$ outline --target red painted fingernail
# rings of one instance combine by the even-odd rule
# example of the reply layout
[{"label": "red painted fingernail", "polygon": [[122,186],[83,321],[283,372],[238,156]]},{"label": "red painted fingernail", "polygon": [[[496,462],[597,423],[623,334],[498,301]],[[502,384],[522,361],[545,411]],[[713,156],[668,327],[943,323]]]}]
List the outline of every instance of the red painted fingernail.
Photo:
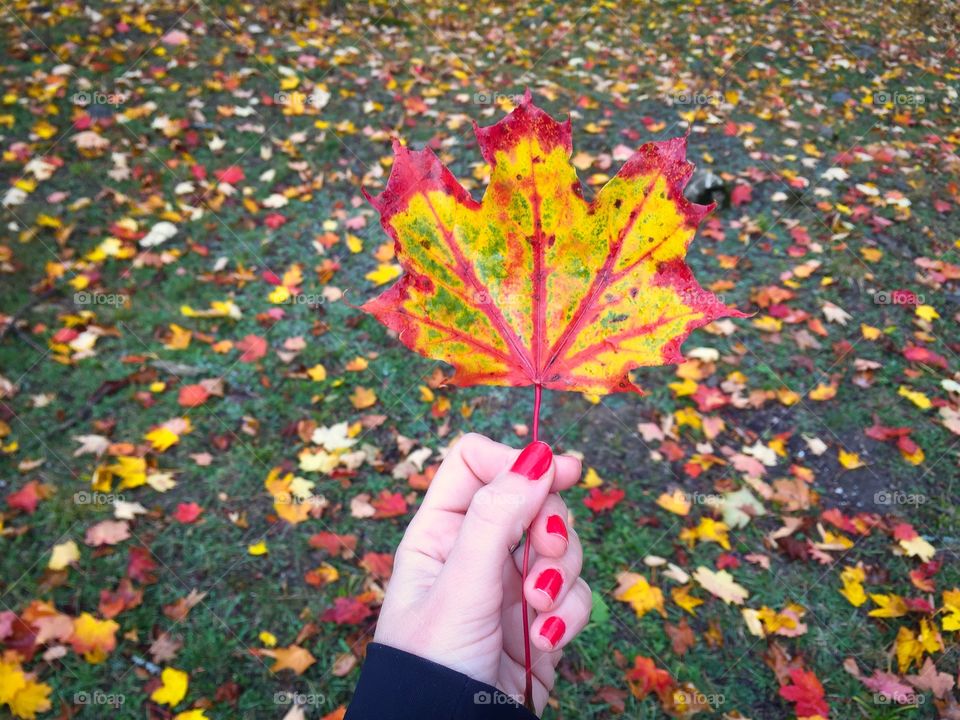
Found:
[{"label": "red painted fingernail", "polygon": [[545,638],[550,643],[551,647],[555,647],[562,638],[565,632],[565,623],[559,616],[550,616],[543,624],[540,631],[541,636]]},{"label": "red painted fingernail", "polygon": [[552,534],[561,537],[564,541],[568,541],[568,535],[565,523],[561,516],[557,515],[550,515],[546,521],[546,530],[548,534]]},{"label": "red painted fingernail", "polygon": [[541,441],[535,441],[527,446],[518,457],[511,468],[512,472],[520,474],[531,480],[536,480],[542,477],[549,468],[552,461],[552,451],[549,445]]},{"label": "red painted fingernail", "polygon": [[535,583],[535,589],[543,592],[548,595],[551,601],[555,601],[563,583],[562,575],[555,569],[551,568],[542,572],[538,577]]}]

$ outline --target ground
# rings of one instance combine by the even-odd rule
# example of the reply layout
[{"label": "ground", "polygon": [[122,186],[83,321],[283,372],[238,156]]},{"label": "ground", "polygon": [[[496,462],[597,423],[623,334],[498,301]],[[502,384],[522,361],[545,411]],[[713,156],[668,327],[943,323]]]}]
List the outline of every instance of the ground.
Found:
[{"label": "ground", "polygon": [[[445,447],[471,429],[519,447],[529,439],[532,390],[448,386],[449,366],[417,356],[356,306],[390,285],[400,267],[363,189],[379,193],[391,169],[391,139],[432,148],[478,199],[488,177],[471,126],[497,122],[526,91],[555,117],[572,116],[575,163],[589,200],[640,144],[688,134],[688,159],[721,179],[726,189],[686,256],[702,285],[749,316],[708,325],[686,340],[684,365],[637,370],[644,396],[546,393],[541,434],[559,451],[580,453],[590,478],[564,495],[585,546],[584,576],[594,589],[594,619],[566,654],[546,718],[689,716],[671,694],[678,688],[701,700],[700,718],[955,718],[960,618],[957,507],[960,496],[960,249],[956,5],[913,2],[807,3],[443,3],[31,2],[3,2],[2,151],[4,233],[0,238],[0,467],[3,525],[0,562],[0,712],[33,717],[122,718],[337,718],[351,697],[396,546]],[[692,577],[699,567],[727,571],[749,596],[729,604]],[[764,511],[736,528],[716,505],[745,487]],[[653,666],[671,674],[662,693],[649,692]],[[676,600],[679,587],[703,603],[686,611]],[[680,506],[662,499],[679,488]]]}]

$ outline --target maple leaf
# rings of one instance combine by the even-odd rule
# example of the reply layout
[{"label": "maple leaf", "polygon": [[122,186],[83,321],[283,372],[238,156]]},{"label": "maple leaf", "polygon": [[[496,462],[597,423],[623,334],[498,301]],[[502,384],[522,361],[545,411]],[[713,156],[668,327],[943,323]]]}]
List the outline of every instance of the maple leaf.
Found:
[{"label": "maple leaf", "polygon": [[604,492],[598,488],[592,488],[588,496],[583,499],[583,504],[595,513],[598,513],[613,509],[625,496],[625,491],[618,488],[612,488]]},{"label": "maple leaf", "polygon": [[150,699],[156,703],[168,705],[172,708],[179,704],[186,694],[189,683],[189,677],[186,672],[170,667],[165,667],[161,673],[161,685],[151,693]]},{"label": "maple leaf", "polygon": [[636,656],[634,660],[634,667],[627,670],[625,674],[627,681],[634,696],[639,699],[646,697],[650,692],[654,692],[659,696],[664,697],[675,685],[673,678],[668,671],[658,668],[650,657]]},{"label": "maple leaf", "polygon": [[926,658],[920,673],[916,675],[907,676],[906,680],[919,690],[924,691],[931,691],[937,699],[943,699],[954,687],[955,681],[952,675],[944,672],[939,672],[933,662],[930,658]]},{"label": "maple leaf", "polygon": [[796,704],[795,710],[798,717],[802,718],[816,716],[828,717],[829,713],[829,707],[824,699],[825,695],[823,687],[814,673],[800,668],[789,669],[789,676],[792,684],[781,687],[779,693],[783,698]]},{"label": "maple leaf", "polygon": [[306,649],[294,644],[284,648],[256,650],[256,654],[273,658],[275,661],[274,665],[270,668],[271,672],[278,672],[285,669],[290,669],[299,676],[316,661],[312,654]]},{"label": "maple leaf", "polygon": [[334,606],[325,610],[320,619],[325,622],[333,622],[337,624],[358,624],[362,622],[372,614],[371,609],[365,604],[355,597],[337,597],[334,601]]},{"label": "maple leaf", "polygon": [[724,570],[714,571],[700,565],[692,576],[702,587],[715,596],[723,600],[728,604],[732,604],[741,605],[749,595],[748,591],[742,586],[735,582],[731,574]]},{"label": "maple leaf", "polygon": [[664,599],[661,589],[655,586],[651,586],[643,575],[626,571],[618,576],[618,585],[613,594],[614,598],[623,602],[630,604],[635,611],[638,618],[642,618],[649,611],[656,610],[665,618],[666,614],[664,607]]},{"label": "maple leaf", "polygon": [[82,654],[87,662],[95,664],[103,661],[106,657],[116,646],[116,633],[119,628],[118,624],[111,620],[100,620],[89,613],[85,612],[74,620],[73,631],[69,641],[76,653]]},{"label": "maple leaf", "polygon": [[629,375],[634,368],[681,362],[680,343],[695,329],[724,316],[743,316],[700,287],[683,258],[699,223],[711,208],[690,203],[682,193],[694,167],[685,161],[686,138],[644,144],[588,204],[571,161],[571,122],[559,123],[533,103],[528,92],[518,107],[496,125],[474,129],[484,158],[493,171],[482,202],[475,201],[430,149],[415,151],[394,143],[395,160],[384,192],[368,199],[380,213],[382,226],[395,242],[396,257],[405,272],[397,283],[361,307],[399,335],[400,342],[421,354],[450,363],[456,371],[452,384],[531,385],[597,394],[638,390]]}]

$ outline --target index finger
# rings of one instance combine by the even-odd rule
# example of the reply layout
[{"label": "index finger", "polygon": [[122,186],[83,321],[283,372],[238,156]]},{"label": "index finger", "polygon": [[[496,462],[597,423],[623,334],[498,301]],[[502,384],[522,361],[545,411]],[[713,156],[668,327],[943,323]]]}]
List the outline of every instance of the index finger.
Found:
[{"label": "index finger", "polygon": [[[433,479],[422,504],[421,510],[465,513],[475,493],[513,463],[522,451],[476,433],[468,433],[457,441],[445,458]],[[579,479],[581,472],[580,460],[571,456],[554,455],[555,475],[550,491],[555,493],[573,486]]]}]

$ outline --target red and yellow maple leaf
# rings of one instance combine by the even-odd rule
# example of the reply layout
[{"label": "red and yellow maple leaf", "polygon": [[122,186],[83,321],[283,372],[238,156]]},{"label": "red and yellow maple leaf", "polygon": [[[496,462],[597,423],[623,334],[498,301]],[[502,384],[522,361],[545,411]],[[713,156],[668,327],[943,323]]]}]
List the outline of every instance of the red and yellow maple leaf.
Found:
[{"label": "red and yellow maple leaf", "polygon": [[700,287],[683,258],[699,223],[711,208],[686,201],[682,191],[694,167],[685,161],[686,138],[644,144],[588,204],[571,161],[571,122],[559,123],[532,102],[528,93],[516,110],[490,128],[475,128],[481,151],[493,172],[482,202],[475,201],[430,149],[414,151],[395,143],[395,161],[384,192],[368,199],[380,213],[382,226],[395,242],[396,256],[405,273],[390,289],[361,307],[394,331],[410,349],[455,366],[454,384],[530,385],[597,394],[638,390],[629,374],[634,368],[681,362],[680,344],[693,330],[724,316],[743,316]]}]

